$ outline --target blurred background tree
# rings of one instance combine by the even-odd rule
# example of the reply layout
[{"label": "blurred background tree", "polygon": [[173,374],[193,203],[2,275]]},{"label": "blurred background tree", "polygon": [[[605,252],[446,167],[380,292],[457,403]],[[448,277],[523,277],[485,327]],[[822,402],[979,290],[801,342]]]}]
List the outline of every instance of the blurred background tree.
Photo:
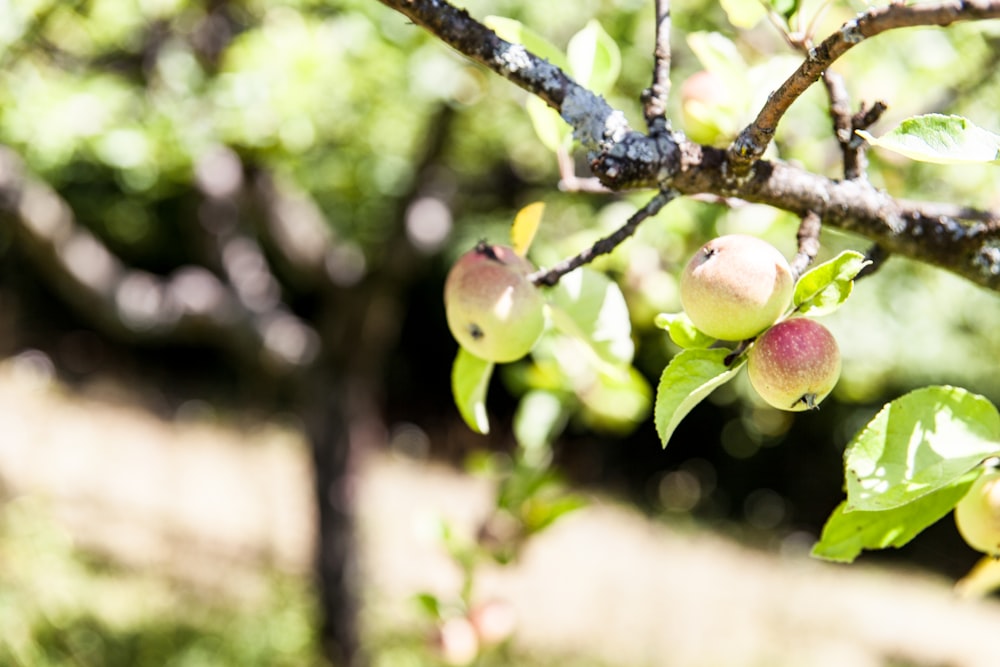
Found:
[{"label": "blurred background tree", "polygon": [[[313,446],[320,541],[316,561],[324,653],[338,663],[358,652],[349,480],[356,451],[381,444],[393,423],[410,422],[428,434],[434,456],[460,463],[473,448],[512,449],[511,421],[519,397],[533,385],[531,361],[510,367],[495,384],[489,405],[495,427],[489,439],[466,437],[450,396],[449,374],[456,347],[445,327],[440,288],[448,265],[481,238],[503,243],[515,212],[529,201],[544,200],[548,208],[532,256],[542,266],[577,252],[622,222],[640,203],[634,195],[561,192],[556,159],[539,142],[524,107],[527,94],[456,55],[399,15],[372,1],[17,0],[0,7],[0,255],[1,353],[44,350],[66,381],[82,388],[110,375],[127,384],[153,409],[168,417],[196,398],[229,414],[298,414]],[[588,402],[585,393],[567,393],[566,430],[555,444],[556,467],[576,483],[610,489],[658,515],[697,517],[769,546],[800,530],[815,532],[840,497],[840,455],[847,438],[887,399],[927,382],[958,384],[1000,401],[1000,314],[995,295],[937,269],[893,258],[830,321],[844,354],[843,381],[819,413],[789,416],[761,405],[741,379],[685,419],[668,451],[661,450],[649,418],[648,388],[675,350],[651,319],[658,312],[679,310],[675,276],[696,247],[716,234],[745,231],[768,239],[788,256],[794,255],[797,220],[770,207],[678,199],[597,267],[618,280],[630,308],[639,374],[627,390]],[[860,46],[838,64],[854,100],[887,100],[886,126],[916,112],[962,113],[986,128],[1000,128],[997,25],[982,23],[894,32]],[[717,3],[687,0],[673,4],[675,91],[726,40],[749,75],[708,122],[707,141],[743,126],[772,87],[799,61],[768,21],[737,31]],[[559,46],[595,17],[621,48],[622,74],[607,99],[634,119],[641,119],[640,94],[648,85],[653,36],[650,2],[587,0],[566,11],[522,0],[470,0],[472,14],[515,17]],[[872,181],[899,196],[997,208],[995,166],[945,166],[905,162],[875,153],[869,170]],[[841,165],[821,90],[814,89],[794,106],[775,139],[777,155],[833,177]],[[948,527],[937,527],[898,554],[887,554],[960,575],[974,559]],[[854,2],[836,2],[824,14],[817,34],[825,35],[860,9]],[[823,236],[824,257],[865,241],[829,230]],[[675,94],[668,114],[682,130],[681,99]]]}]

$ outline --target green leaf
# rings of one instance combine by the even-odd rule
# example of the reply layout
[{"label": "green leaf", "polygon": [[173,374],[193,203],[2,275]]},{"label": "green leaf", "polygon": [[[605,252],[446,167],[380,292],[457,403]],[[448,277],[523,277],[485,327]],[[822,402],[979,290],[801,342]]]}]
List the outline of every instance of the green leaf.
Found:
[{"label": "green leaf", "polygon": [[623,435],[635,429],[648,415],[652,397],[652,390],[644,376],[633,367],[627,366],[624,372],[599,372],[593,382],[578,392],[583,407],[582,418],[588,427],[595,430]]},{"label": "green leaf", "polygon": [[658,327],[666,330],[674,343],[682,348],[706,348],[712,345],[717,339],[709,336],[696,328],[684,312],[674,314],[660,313],[654,318],[654,324]]},{"label": "green leaf", "polygon": [[734,27],[742,29],[751,29],[762,19],[767,15],[767,10],[763,3],[758,0],[721,0],[721,5],[726,14],[729,21]]},{"label": "green leaf", "polygon": [[813,268],[802,275],[796,284],[792,303],[800,313],[816,316],[830,313],[837,309],[850,295],[853,289],[854,279],[865,266],[870,263],[862,254],[852,251],[844,251],[836,257]]},{"label": "green leaf", "polygon": [[509,42],[522,45],[529,51],[562,69],[566,70],[568,66],[568,61],[560,49],[540,35],[516,20],[498,16],[487,16],[483,21],[485,25],[491,29],[500,37]]},{"label": "green leaf", "polygon": [[555,152],[570,145],[572,134],[572,128],[560,115],[556,110],[550,107],[538,97],[529,96],[525,102],[528,115],[536,134],[543,145],[551,151]]},{"label": "green leaf", "polygon": [[788,21],[800,9],[800,0],[770,0],[769,3],[773,10],[782,16]]},{"label": "green leaf", "polygon": [[580,85],[600,94],[607,93],[613,86],[621,71],[621,55],[617,44],[596,19],[591,19],[586,26],[571,38],[567,47],[567,52],[571,73]]},{"label": "green leaf", "polygon": [[852,441],[845,452],[845,471],[848,503],[845,511],[870,510],[886,510],[904,505],[953,483],[986,458],[1000,453],[1000,415],[989,400],[960,388],[943,386],[920,388],[887,404]]},{"label": "green leaf", "polygon": [[490,380],[495,364],[477,357],[465,349],[460,347],[452,368],[452,391],[454,400],[463,419],[470,428],[479,433],[486,434],[490,431],[485,404],[485,400]]},{"label": "green leaf", "polygon": [[556,327],[567,334],[584,339],[603,361],[619,366],[631,363],[634,353],[629,312],[625,299],[618,285],[601,272],[583,267],[565,275],[551,291],[552,320]]},{"label": "green leaf", "polygon": [[977,126],[964,117],[954,115],[928,114],[906,119],[891,131],[878,138],[863,130],[857,130],[858,134],[873,145],[919,161],[945,164],[970,163],[997,163],[1000,155],[1000,136]]},{"label": "green leaf", "polygon": [[565,425],[568,416],[565,404],[561,395],[551,391],[541,390],[531,390],[521,398],[514,416],[513,425],[514,436],[519,445],[526,450],[533,451],[540,450],[552,442]]},{"label": "green leaf", "polygon": [[658,386],[654,411],[655,425],[664,448],[679,423],[692,409],[715,389],[733,378],[742,365],[743,360],[726,367],[724,360],[732,351],[722,348],[715,349],[686,349],[674,357],[664,370]]},{"label": "green leaf", "polygon": [[851,563],[863,550],[881,549],[889,547],[899,548],[907,543],[924,529],[944,517],[965,494],[981,470],[977,469],[953,482],[913,501],[888,510],[876,511],[847,511],[847,501],[842,502],[829,517],[823,529],[820,539],[813,548],[811,555],[828,560]]},{"label": "green leaf", "polygon": [[441,603],[437,596],[428,592],[422,592],[414,595],[413,599],[424,615],[434,619],[440,619],[442,615]]},{"label": "green leaf", "polygon": [[727,93],[739,99],[746,96],[748,85],[748,68],[746,63],[735,44],[725,36],[716,32],[692,32],[687,37],[687,43],[704,68],[722,79],[727,89]]}]

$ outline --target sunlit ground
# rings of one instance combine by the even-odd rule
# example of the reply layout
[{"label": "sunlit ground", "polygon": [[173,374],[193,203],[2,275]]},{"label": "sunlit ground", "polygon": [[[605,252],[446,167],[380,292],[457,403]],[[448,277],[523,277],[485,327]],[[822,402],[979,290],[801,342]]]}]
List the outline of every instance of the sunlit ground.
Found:
[{"label": "sunlit ground", "polygon": [[[218,418],[162,422],[117,400],[78,397],[57,386],[30,357],[0,370],[0,477],[5,498],[0,510],[0,666],[117,666],[321,665],[314,651],[315,608],[308,581],[312,543],[309,475],[305,448],[287,424],[226,428]],[[517,566],[485,568],[476,578],[474,598],[506,601],[518,622],[513,640],[483,652],[474,665],[562,666],[787,667],[994,667],[1000,663],[1000,648],[995,641],[1000,605],[957,599],[949,582],[926,574],[818,564],[792,543],[781,554],[750,549],[695,526],[652,522],[610,500],[595,498],[590,506],[563,519],[529,546]],[[367,459],[356,489],[360,523],[364,640],[375,667],[427,667],[444,664],[433,643],[433,625],[413,599],[427,591],[444,600],[457,598],[462,576],[436,539],[434,528],[444,516],[459,537],[471,535],[490,503],[489,485],[452,470],[384,453]]]}]

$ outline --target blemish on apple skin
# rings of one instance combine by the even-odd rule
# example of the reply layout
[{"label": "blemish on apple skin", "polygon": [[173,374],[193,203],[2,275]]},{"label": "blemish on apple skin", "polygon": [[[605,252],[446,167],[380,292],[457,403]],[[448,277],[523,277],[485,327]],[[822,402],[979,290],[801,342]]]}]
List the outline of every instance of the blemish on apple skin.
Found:
[{"label": "blemish on apple skin", "polygon": [[468,327],[469,332],[472,337],[477,340],[480,340],[485,337],[485,334],[481,328],[475,323],[471,323]]}]

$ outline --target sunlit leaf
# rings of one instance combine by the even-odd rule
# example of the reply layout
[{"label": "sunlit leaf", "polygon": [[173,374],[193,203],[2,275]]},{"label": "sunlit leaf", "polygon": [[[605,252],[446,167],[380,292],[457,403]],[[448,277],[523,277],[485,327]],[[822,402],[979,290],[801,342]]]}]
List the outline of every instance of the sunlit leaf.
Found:
[{"label": "sunlit leaf", "polygon": [[540,225],[545,207],[544,202],[533,202],[520,209],[516,215],[511,227],[510,234],[512,246],[517,254],[521,256],[526,255]]},{"label": "sunlit leaf", "polygon": [[551,151],[556,152],[562,148],[566,148],[571,144],[572,128],[560,115],[556,110],[550,107],[538,97],[530,96],[525,103],[526,109],[536,134],[543,145]]},{"label": "sunlit leaf", "polygon": [[906,119],[891,131],[877,138],[865,131],[857,130],[858,134],[873,145],[919,161],[945,164],[964,163],[983,163],[1000,162],[1000,136],[977,126],[964,117],[954,115],[929,114]]},{"label": "sunlit leaf", "polygon": [[601,94],[608,92],[613,86],[621,71],[621,55],[617,44],[596,19],[591,19],[582,30],[575,34],[570,40],[567,48],[570,70],[574,78],[583,86]]},{"label": "sunlit leaf", "polygon": [[886,510],[906,504],[955,482],[985,459],[1000,453],[1000,415],[989,400],[960,388],[943,386],[932,386],[915,390],[887,404],[850,443],[845,454],[845,468],[847,492],[847,511],[866,510]]},{"label": "sunlit leaf", "polygon": [[719,76],[727,87],[727,93],[739,97],[743,96],[747,85],[748,66],[734,43],[719,32],[692,32],[687,37],[687,42],[704,69]]},{"label": "sunlit leaf", "polygon": [[716,388],[733,378],[742,365],[742,361],[727,367],[724,361],[731,351],[723,348],[716,349],[686,349],[675,356],[663,371],[657,390],[654,414],[656,429],[665,448],[673,432],[684,417]]},{"label": "sunlit leaf", "polygon": [[485,403],[486,396],[490,380],[495,364],[479,358],[460,347],[452,368],[452,392],[455,403],[463,419],[470,428],[479,433],[485,434],[489,432],[489,426]]},{"label": "sunlit leaf", "polygon": [[862,254],[852,251],[844,251],[836,257],[813,268],[802,275],[796,284],[792,303],[800,313],[816,316],[830,313],[837,309],[850,295],[853,289],[854,279],[863,268],[869,263]]},{"label": "sunlit leaf", "polygon": [[536,389],[528,392],[521,398],[514,416],[513,425],[514,436],[519,445],[526,450],[532,451],[539,450],[551,443],[565,425],[568,416],[564,399],[556,392]]},{"label": "sunlit leaf", "polygon": [[764,5],[758,0],[721,0],[721,5],[726,14],[729,21],[735,28],[748,29],[753,28],[757,23],[767,15],[767,11]]},{"label": "sunlit leaf", "polygon": [[947,485],[908,503],[887,510],[875,511],[846,511],[847,502],[842,502],[829,517],[823,529],[820,539],[812,550],[812,555],[828,560],[844,562],[851,562],[864,550],[880,549],[905,545],[924,529],[947,515],[968,490],[975,478],[976,474],[968,474]]},{"label": "sunlit leaf", "polygon": [[648,416],[652,398],[652,390],[644,376],[633,367],[626,367],[625,372],[599,373],[593,383],[579,394],[583,404],[583,420],[592,429],[624,435],[631,431]]},{"label": "sunlit leaf", "polygon": [[658,327],[666,330],[674,343],[683,348],[707,348],[718,340],[709,336],[695,327],[685,312],[679,313],[659,313],[654,320],[654,324]]},{"label": "sunlit leaf", "polygon": [[585,340],[603,361],[616,365],[630,364],[634,354],[634,343],[631,337],[631,323],[627,304],[619,286],[601,272],[584,267],[564,275],[551,292],[552,320],[556,327],[568,334]]}]

